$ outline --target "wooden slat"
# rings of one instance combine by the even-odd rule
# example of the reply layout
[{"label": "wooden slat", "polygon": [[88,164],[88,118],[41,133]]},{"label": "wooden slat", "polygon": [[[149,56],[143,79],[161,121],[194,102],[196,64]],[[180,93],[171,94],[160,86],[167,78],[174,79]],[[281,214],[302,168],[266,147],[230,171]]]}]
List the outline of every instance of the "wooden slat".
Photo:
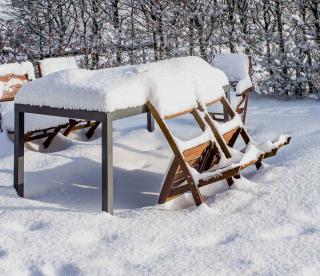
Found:
[{"label": "wooden slat", "polygon": [[9,74],[5,74],[7,75],[0,76],[0,81],[3,82],[8,82],[12,79],[17,79],[23,81],[28,81],[28,76],[26,75],[21,75]]},{"label": "wooden slat", "polygon": [[211,143],[209,140],[208,142],[204,143],[190,149],[185,150],[183,153],[183,155],[186,161],[188,162],[192,160],[196,159],[203,154],[203,153]]},{"label": "wooden slat", "polygon": [[236,129],[233,129],[223,135],[223,137],[227,144],[229,144],[229,143],[232,139],[237,133],[239,130],[239,128],[234,128]]},{"label": "wooden slat", "polygon": [[181,112],[173,114],[166,115],[165,114],[164,119],[168,120],[166,119],[172,119],[180,116],[185,115],[192,112],[194,109],[194,108],[186,110],[185,110]]}]

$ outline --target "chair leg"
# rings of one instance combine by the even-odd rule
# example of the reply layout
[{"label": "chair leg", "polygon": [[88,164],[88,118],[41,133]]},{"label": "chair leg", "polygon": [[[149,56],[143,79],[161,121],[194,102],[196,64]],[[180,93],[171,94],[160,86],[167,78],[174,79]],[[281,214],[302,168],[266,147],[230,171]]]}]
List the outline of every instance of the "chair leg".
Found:
[{"label": "chair leg", "polygon": [[78,124],[78,122],[74,120],[70,120],[69,125],[63,133],[63,135],[67,137],[72,131],[74,127]]},{"label": "chair leg", "polygon": [[60,127],[58,127],[54,129],[53,133],[51,133],[48,137],[43,143],[44,148],[48,148],[50,145],[52,141],[60,131],[62,128]]},{"label": "chair leg", "polygon": [[86,135],[87,139],[90,139],[93,135],[98,126],[99,126],[100,122],[96,121],[98,122],[95,122],[93,126],[92,125],[88,131],[87,131]]},{"label": "chair leg", "polygon": [[228,182],[229,187],[233,185],[234,181],[233,181],[232,177],[230,178],[226,178],[227,184]]},{"label": "chair leg", "polygon": [[261,167],[262,166],[262,162],[257,162],[255,165],[257,170],[259,170]]},{"label": "chair leg", "polygon": [[194,201],[196,205],[197,206],[201,205],[204,201],[199,189],[199,188],[196,184],[192,183],[194,184],[189,184],[190,189],[193,196]]},{"label": "chair leg", "polygon": [[179,167],[179,163],[177,158],[175,156],[171,164],[165,179],[159,196],[158,203],[158,204],[162,204],[165,203],[170,195],[171,187],[172,189],[173,180]]},{"label": "chair leg", "polygon": [[199,188],[194,182],[191,178],[192,177],[188,176],[186,178],[189,188],[190,192],[191,191],[194,201],[196,205],[197,206],[201,205],[203,202],[204,201],[199,189]]}]

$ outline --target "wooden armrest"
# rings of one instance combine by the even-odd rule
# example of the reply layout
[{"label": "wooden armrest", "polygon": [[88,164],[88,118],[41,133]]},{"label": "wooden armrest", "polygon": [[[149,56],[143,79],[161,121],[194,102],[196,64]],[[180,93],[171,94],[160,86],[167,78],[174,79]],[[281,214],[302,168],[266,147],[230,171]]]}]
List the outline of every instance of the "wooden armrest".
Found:
[{"label": "wooden armrest", "polygon": [[246,95],[244,94],[248,94],[252,92],[254,88],[254,86],[252,86],[248,88],[242,92],[238,94],[236,94],[237,97],[244,96]]}]

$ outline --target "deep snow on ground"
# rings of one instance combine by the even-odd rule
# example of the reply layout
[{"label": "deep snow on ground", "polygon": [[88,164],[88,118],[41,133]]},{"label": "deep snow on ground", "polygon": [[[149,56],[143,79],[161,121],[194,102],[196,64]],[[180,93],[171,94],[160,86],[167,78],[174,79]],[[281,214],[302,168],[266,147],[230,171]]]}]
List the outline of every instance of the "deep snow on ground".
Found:
[{"label": "deep snow on ground", "polygon": [[[18,198],[12,186],[13,178],[13,144],[4,133],[0,134],[0,275],[214,275],[250,275],[254,274],[273,275],[318,275],[320,268],[320,189],[319,185],[320,159],[320,113],[319,102],[310,100],[296,101],[282,101],[255,96],[249,104],[248,130],[258,142],[288,132],[294,135],[291,144],[280,150],[277,156],[267,160],[258,173],[252,168],[244,172],[242,177],[229,191],[223,182],[206,187],[204,192],[207,197],[206,203],[199,207],[194,207],[189,197],[179,198],[163,206],[156,205],[161,183],[172,154],[159,129],[152,133],[147,133],[145,116],[138,116],[116,122],[114,126],[114,150],[115,212],[114,216],[101,212],[100,161],[100,145],[99,130],[91,141],[87,142],[79,132],[74,139],[59,136],[46,152],[35,144],[26,145],[25,165],[26,199]],[[193,136],[195,132],[188,117],[171,123],[177,133]]]}]

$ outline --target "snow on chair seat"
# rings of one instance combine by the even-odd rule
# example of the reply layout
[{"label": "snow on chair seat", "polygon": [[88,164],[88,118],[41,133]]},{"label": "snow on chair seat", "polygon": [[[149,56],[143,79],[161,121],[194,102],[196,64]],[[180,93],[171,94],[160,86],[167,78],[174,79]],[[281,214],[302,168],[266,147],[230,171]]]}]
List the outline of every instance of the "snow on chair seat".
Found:
[{"label": "snow on chair seat", "polygon": [[230,53],[226,54],[216,54],[212,56],[212,65],[222,70],[227,76],[230,84],[234,89],[236,93],[236,97],[232,97],[231,103],[234,108],[241,116],[243,122],[245,122],[248,105],[249,97],[253,89],[252,78],[252,68],[251,57],[244,54],[236,53]]}]

